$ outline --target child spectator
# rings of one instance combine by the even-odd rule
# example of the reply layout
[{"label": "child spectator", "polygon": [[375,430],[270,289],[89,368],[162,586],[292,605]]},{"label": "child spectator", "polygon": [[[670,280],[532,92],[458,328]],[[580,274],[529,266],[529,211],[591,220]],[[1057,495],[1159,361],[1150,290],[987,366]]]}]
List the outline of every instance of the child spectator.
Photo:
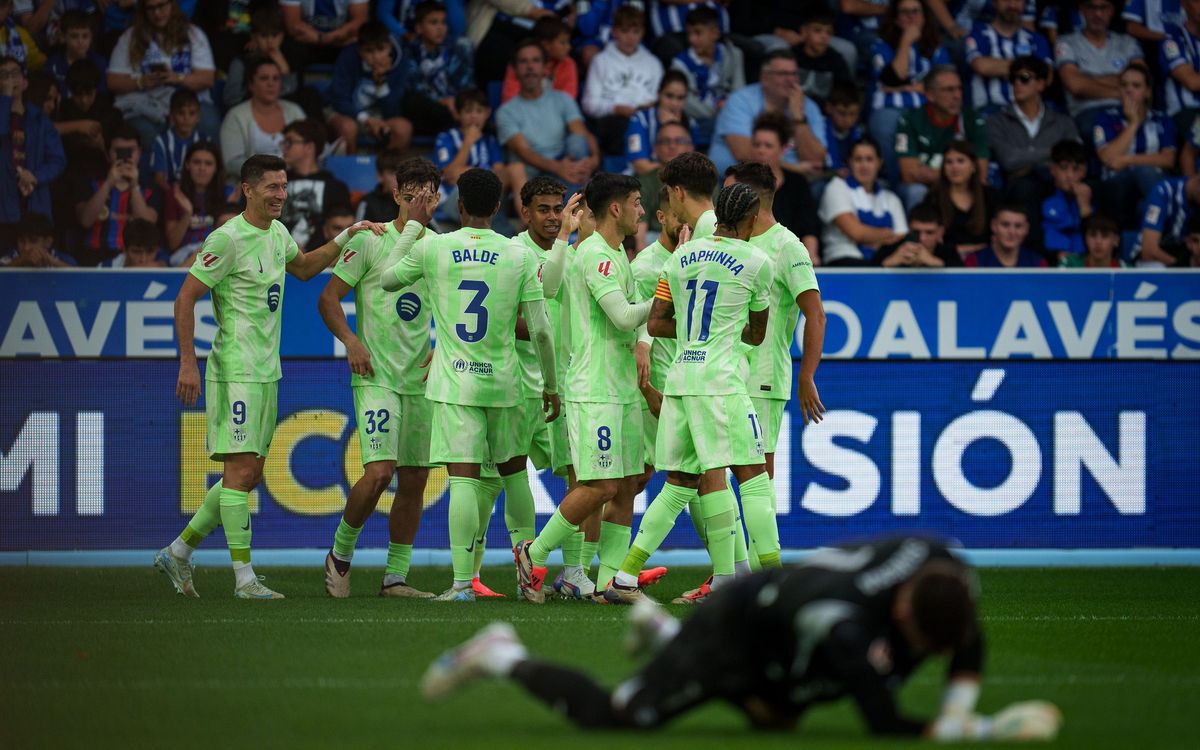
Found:
[{"label": "child spectator", "polygon": [[56,78],[62,92],[67,92],[66,75],[72,63],[84,59],[90,60],[100,72],[99,92],[107,92],[104,77],[108,63],[107,59],[93,49],[94,29],[92,17],[87,13],[77,8],[72,8],[62,15],[59,27],[63,41],[63,46],[48,57],[46,67]]},{"label": "child spectator", "polygon": [[1066,254],[1080,254],[1085,251],[1081,227],[1083,219],[1093,213],[1092,190],[1084,180],[1087,172],[1087,154],[1083,146],[1076,141],[1064,140],[1052,147],[1050,158],[1050,171],[1054,186],[1054,192],[1043,200],[1041,214],[1044,252],[1057,254],[1056,260],[1061,261]]},{"label": "child spectator", "polygon": [[982,249],[965,257],[964,266],[971,268],[1007,268],[1046,267],[1047,263],[1040,254],[1025,247],[1025,242],[1029,234],[1030,225],[1026,209],[1022,204],[1012,203],[1000,206],[991,223],[991,242]]},{"label": "child spectator", "polygon": [[79,264],[71,256],[54,249],[54,227],[49,218],[42,214],[33,213],[25,216],[16,224],[15,233],[16,248],[0,257],[0,268],[57,268],[74,267]]},{"label": "child spectator", "polygon": [[834,32],[835,16],[828,6],[818,2],[806,17],[799,28],[800,42],[792,48],[800,71],[800,85],[805,94],[822,104],[831,93],[835,83],[854,83],[852,73],[844,58],[830,47]]},{"label": "child spectator", "polygon": [[400,58],[400,50],[382,23],[372,21],[363,25],[358,35],[359,41],[343,50],[338,57],[333,71],[330,93],[335,113],[328,124],[342,138],[347,153],[356,153],[360,129],[382,147],[405,149],[411,140],[412,126],[410,121],[401,115],[405,84],[404,72]]},{"label": "child spectator", "polygon": [[455,95],[472,84],[474,78],[473,53],[469,40],[462,38],[447,41],[447,11],[443,4],[434,0],[424,0],[417,4],[414,13],[415,38],[406,46],[402,62],[403,79],[408,88],[404,96],[403,110],[413,125],[414,132],[420,135],[433,135],[452,126],[455,120]]},{"label": "child spectator", "polygon": [[130,123],[122,123],[115,130],[109,142],[106,162],[99,174],[81,179],[76,186],[74,206],[76,218],[84,233],[82,246],[76,256],[82,265],[94,266],[117,255],[124,250],[124,228],[131,219],[140,219],[157,222],[162,204],[162,193],[155,186],[141,187],[138,166],[141,157],[139,134]]},{"label": "child spectator", "polygon": [[200,111],[199,101],[194,91],[180,87],[171,97],[168,128],[155,139],[150,158],[150,169],[155,184],[165,191],[179,179],[185,156],[193,144],[207,140],[196,129],[199,121]]},{"label": "child spectator", "polygon": [[[24,98],[28,84],[19,62],[11,57],[0,57],[0,225],[12,225],[29,213],[51,214],[50,186],[64,172],[66,161],[61,139],[50,118],[38,107],[26,102]],[[1,236],[3,250],[11,249],[13,240],[11,236]]]},{"label": "child spectator", "polygon": [[318,2],[311,0],[280,0],[279,5],[285,28],[289,38],[285,50],[293,69],[303,70],[304,66],[315,63],[326,64],[336,61],[343,50],[357,41],[360,30],[369,20],[369,0],[325,0]]},{"label": "child spectator", "polygon": [[310,252],[319,248],[323,245],[334,240],[340,233],[355,223],[355,212],[351,205],[347,204],[336,204],[328,206],[321,216],[320,231],[313,234],[305,247],[305,252]]},{"label": "child spectator", "polygon": [[722,41],[720,18],[715,10],[706,6],[698,6],[686,15],[687,49],[675,56],[671,64],[672,69],[684,73],[688,81],[688,95],[685,112],[696,121],[700,146],[706,146],[710,141],[716,115],[731,92],[746,85],[742,51],[731,43]]},{"label": "child spectator", "polygon": [[826,166],[844,178],[849,174],[848,157],[851,146],[861,140],[864,135],[861,123],[861,102],[858,91],[853,83],[836,82],[833,87],[825,103],[826,124],[827,132],[824,141],[827,145],[827,157]]},{"label": "child spectator", "polygon": [[366,220],[384,223],[396,218],[397,208],[393,193],[396,187],[395,173],[403,158],[403,153],[394,149],[388,149],[377,155],[375,165],[378,182],[374,189],[363,197],[358,206],[356,220]]},{"label": "child spectator", "polygon": [[90,59],[80,59],[71,64],[66,73],[66,99],[61,102],[57,125],[62,140],[68,163],[74,168],[88,169],[89,165],[103,164],[106,143],[122,120],[120,113],[112,106],[108,97],[99,93],[102,81],[98,67]]},{"label": "child spectator", "polygon": [[157,225],[152,221],[136,218],[129,221],[123,230],[124,251],[115,257],[100,264],[101,267],[122,268],[160,268],[167,267],[167,254],[161,249],[161,235]]},{"label": "child spectator", "polygon": [[729,5],[729,0],[703,0],[699,2],[689,2],[685,0],[644,0],[639,4],[646,8],[653,43],[652,50],[664,63],[668,63],[677,55],[686,49],[686,18],[691,11],[699,7],[708,7],[718,14],[720,29],[723,34],[730,32],[730,20],[729,13],[725,6]]},{"label": "child spectator", "polygon": [[1067,254],[1060,257],[1059,266],[1065,268],[1123,268],[1127,265],[1119,256],[1121,237],[1117,222],[1109,215],[1095,213],[1083,220],[1082,229],[1085,251],[1077,254]]},{"label": "child spectator", "polygon": [[42,69],[46,61],[46,56],[38,47],[29,31],[17,22],[14,10],[14,0],[0,0],[0,57],[10,57],[17,61],[23,71]]},{"label": "child spectator", "polygon": [[582,103],[583,113],[597,121],[596,132],[602,151],[607,154],[620,154],[624,152],[623,141],[629,118],[638,110],[656,103],[658,89],[663,73],[662,63],[641,44],[645,31],[645,17],[639,9],[630,5],[623,5],[613,15],[612,41],[592,61],[587,78]]},{"label": "child spectator", "polygon": [[[558,17],[545,17],[536,22],[532,30],[532,37],[543,50],[545,57],[545,66],[546,88],[564,92],[573,99],[579,98],[579,76],[576,64],[571,55],[571,29]],[[502,90],[501,103],[506,103],[519,93],[520,85],[513,65],[509,63],[506,69]]]},{"label": "child spectator", "polygon": [[[461,90],[456,98],[456,118],[459,126],[438,134],[435,146],[434,164],[442,171],[442,179],[440,208],[444,216],[453,218],[457,208],[458,191],[456,186],[459,176],[469,168],[478,167],[491,170],[499,176],[503,184],[508,185],[507,171],[503,163],[504,155],[499,143],[495,137],[484,133],[483,129],[491,114],[486,95],[476,87]],[[395,208],[393,201],[392,213]]]},{"label": "child spectator", "polygon": [[216,228],[216,214],[233,192],[226,184],[221,154],[217,146],[207,141],[190,145],[183,161],[179,181],[166,191],[165,219],[166,249],[171,252],[170,265],[177,267],[190,266],[190,260],[210,233]]},{"label": "child spectator", "polygon": [[659,128],[669,122],[679,123],[689,134],[693,145],[699,136],[683,108],[688,95],[688,83],[686,75],[678,70],[672,69],[665,72],[659,87],[657,105],[640,110],[631,117],[625,133],[625,156],[637,175],[642,175],[658,169],[662,164],[652,157]]}]

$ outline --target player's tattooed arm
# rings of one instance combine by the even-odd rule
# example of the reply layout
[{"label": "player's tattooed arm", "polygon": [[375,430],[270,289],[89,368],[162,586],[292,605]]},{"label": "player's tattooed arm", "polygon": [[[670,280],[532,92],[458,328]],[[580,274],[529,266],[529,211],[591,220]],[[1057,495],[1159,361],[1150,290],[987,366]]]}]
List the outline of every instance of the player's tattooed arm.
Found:
[{"label": "player's tattooed arm", "polygon": [[758,346],[765,339],[765,335],[769,313],[769,308],[758,311],[750,310],[748,322],[744,328],[741,337],[743,342],[752,346]]},{"label": "player's tattooed arm", "polygon": [[663,338],[676,338],[676,327],[674,315],[675,311],[673,303],[656,297],[653,301],[647,323],[647,330],[651,336]]}]

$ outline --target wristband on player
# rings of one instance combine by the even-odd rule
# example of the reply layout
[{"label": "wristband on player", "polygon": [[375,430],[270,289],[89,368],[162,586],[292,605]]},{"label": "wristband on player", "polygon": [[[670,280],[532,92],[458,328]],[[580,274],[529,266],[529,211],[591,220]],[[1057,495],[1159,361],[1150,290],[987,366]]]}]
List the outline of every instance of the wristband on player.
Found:
[{"label": "wristband on player", "polygon": [[950,682],[944,691],[941,709],[941,715],[966,715],[973,711],[978,700],[980,689],[978,681],[970,679],[958,679]]},{"label": "wristband on player", "polygon": [[343,249],[350,239],[351,237],[351,230],[359,225],[355,224],[339,233],[333,240],[339,249]]},{"label": "wristband on player", "polygon": [[356,116],[356,120],[360,125],[365,126],[370,118],[368,111],[360,111]]}]

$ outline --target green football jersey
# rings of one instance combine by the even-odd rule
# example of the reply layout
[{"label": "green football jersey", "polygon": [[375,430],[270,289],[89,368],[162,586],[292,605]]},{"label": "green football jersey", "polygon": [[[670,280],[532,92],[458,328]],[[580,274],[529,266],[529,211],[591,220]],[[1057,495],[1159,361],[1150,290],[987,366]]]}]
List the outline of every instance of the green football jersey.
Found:
[{"label": "green football jersey", "polygon": [[[522,387],[525,398],[541,398],[543,391],[543,378],[535,350],[531,341],[518,339],[516,343],[519,362],[522,375]],[[537,275],[540,284],[542,266],[546,260],[548,252],[537,245],[527,231],[517,234],[516,240],[520,240],[535,256],[537,263]],[[561,305],[558,299],[546,299],[546,308],[551,325],[552,340],[558,347]],[[560,298],[562,286],[560,285]]]},{"label": "green football jersey", "polygon": [[637,302],[637,297],[630,265],[624,250],[610,248],[599,232],[595,232],[578,247],[566,281],[570,298],[570,334],[571,358],[568,370],[567,391],[571,401],[605,403],[634,403],[641,398],[637,383],[634,349],[637,341],[637,330],[623,331],[614,326],[597,301],[613,291],[621,293],[628,302]]},{"label": "green football jersey", "polygon": [[[385,234],[377,236],[367,230],[359,232],[347,243],[333,273],[354,288],[357,335],[371,353],[371,363],[375,374],[373,378],[352,374],[352,386],[377,385],[407,395],[424,394],[426,386],[422,380],[426,372],[421,366],[431,347],[430,325],[432,317],[425,279],[419,279],[408,287],[392,292],[383,289],[381,283],[382,274],[401,259],[396,247],[401,232],[393,222],[387,222]],[[437,234],[428,228],[413,248],[422,245]]]},{"label": "green football jersey", "polygon": [[819,289],[810,255],[802,242],[789,230],[781,224],[776,224],[762,234],[751,238],[748,242],[764,252],[771,260],[774,272],[771,293],[771,311],[764,341],[760,346],[752,348],[749,354],[749,371],[747,386],[751,397],[785,400],[790,398],[793,367],[791,345],[800,313],[795,299],[805,291]]},{"label": "green football jersey", "polygon": [[537,275],[537,260],[523,243],[505,237],[489,229],[465,228],[418,243],[395,266],[395,277],[405,286],[425,277],[438,336],[425,396],[433,401],[469,406],[509,407],[523,402],[515,342],[515,324],[520,303],[544,299]]},{"label": "green football jersey", "polygon": [[717,223],[714,209],[710,209],[703,212],[698,218],[691,239],[700,239],[712,236],[715,232]]},{"label": "green football jersey", "polygon": [[207,361],[205,376],[207,380],[230,382],[274,382],[281,378],[280,358],[281,312],[287,264],[300,254],[298,246],[284,225],[276,219],[266,231],[253,226],[240,214],[211,233],[205,241],[189,272],[210,289],[218,329]]},{"label": "green football jersey", "polygon": [[745,360],[739,353],[743,345],[741,337],[751,311],[761,311],[769,307],[773,269],[770,260],[761,250],[742,240],[715,236],[690,241],[679,247],[664,267],[655,298],[673,303],[675,310],[678,351],[668,375],[663,393],[670,396],[722,395],[748,393],[741,367]]},{"label": "green football jersey", "polygon": [[[642,250],[631,263],[631,269],[634,277],[639,299],[644,300],[653,299],[657,285],[665,264],[671,257],[671,253],[660,243],[656,241]],[[661,392],[664,386],[667,373],[674,359],[677,347],[675,340],[656,337],[652,340],[650,356],[651,367],[650,380],[652,386]]]}]

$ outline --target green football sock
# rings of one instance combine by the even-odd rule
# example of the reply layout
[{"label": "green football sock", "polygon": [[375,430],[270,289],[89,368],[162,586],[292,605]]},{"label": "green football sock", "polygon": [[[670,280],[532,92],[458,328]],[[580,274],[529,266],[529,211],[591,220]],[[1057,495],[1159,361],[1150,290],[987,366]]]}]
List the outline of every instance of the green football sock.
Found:
[{"label": "green football sock", "polygon": [[730,490],[724,489],[703,496],[704,521],[709,553],[713,566],[713,576],[733,575],[734,569],[736,498]]},{"label": "green football sock", "polygon": [[561,546],[563,542],[578,531],[578,526],[568,522],[557,509],[529,547],[529,554],[533,565],[541,567],[546,565],[546,561],[551,551]]},{"label": "green football sock", "polygon": [[335,533],[332,551],[335,558],[344,561],[349,561],[353,556],[356,543],[363,527],[356,528],[348,524],[343,517],[339,522]]},{"label": "green football sock", "polygon": [[478,577],[482,567],[487,543],[487,533],[492,513],[496,502],[503,487],[500,477],[481,477],[479,484],[480,489],[477,496],[478,508],[478,520],[479,524],[475,542],[473,577]]},{"label": "green football sock", "polygon": [[221,523],[220,498],[223,488],[223,484],[220,480],[208,490],[201,506],[194,515],[180,535],[181,539],[190,547],[195,548]]},{"label": "green football sock", "polygon": [[449,530],[453,575],[455,582],[470,581],[473,577],[475,554],[479,524],[479,504],[477,498],[481,489],[479,480],[462,477],[449,477]]},{"label": "green football sock", "polygon": [[706,533],[703,521],[703,512],[702,499],[697,495],[689,501],[688,508],[690,517],[694,528],[698,537],[703,545],[707,547]]},{"label": "green football sock", "polygon": [[584,532],[576,531],[566,538],[562,543],[563,566],[568,567],[582,567],[581,556],[582,558],[582,547],[584,540]]},{"label": "green football sock", "polygon": [[527,471],[523,470],[502,479],[505,495],[505,504],[504,509],[506,526],[513,548],[520,541],[531,540],[536,536],[534,500]]},{"label": "green football sock", "polygon": [[406,577],[409,572],[413,545],[389,542],[388,547],[385,573],[399,576]]},{"label": "green football sock", "polygon": [[235,562],[249,563],[252,531],[248,503],[248,493],[222,487],[219,497],[219,503],[221,522],[224,527],[231,558]]},{"label": "green football sock", "polygon": [[630,527],[619,524],[602,521],[599,545],[599,553],[600,565],[596,584],[600,588],[605,588],[619,570],[625,558],[628,553],[632,531]]},{"label": "green football sock", "polygon": [[739,512],[735,520],[735,546],[734,557],[735,565],[742,563],[746,563],[748,559],[747,544],[742,517]]},{"label": "green football sock", "polygon": [[664,539],[674,527],[679,515],[687,507],[689,502],[696,494],[696,490],[678,486],[668,482],[650,504],[642,518],[635,538],[620,568],[621,572],[634,576],[640,573],[645,562],[661,545]]},{"label": "green football sock", "polygon": [[585,540],[581,545],[580,564],[586,574],[590,576],[592,566],[597,555],[599,545],[599,541],[590,542]]},{"label": "green football sock", "polygon": [[740,486],[745,523],[759,565],[764,568],[780,566],[778,531],[776,516],[774,488],[769,476],[764,472],[741,484]]}]

